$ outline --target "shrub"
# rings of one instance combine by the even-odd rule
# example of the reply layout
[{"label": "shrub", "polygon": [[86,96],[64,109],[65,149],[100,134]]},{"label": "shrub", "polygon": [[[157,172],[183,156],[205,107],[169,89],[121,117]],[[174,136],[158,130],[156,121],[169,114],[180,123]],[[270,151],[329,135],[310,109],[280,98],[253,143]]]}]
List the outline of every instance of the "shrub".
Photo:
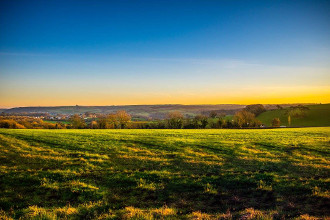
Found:
[{"label": "shrub", "polygon": [[280,127],[280,119],[278,118],[274,118],[272,121],[272,127]]}]

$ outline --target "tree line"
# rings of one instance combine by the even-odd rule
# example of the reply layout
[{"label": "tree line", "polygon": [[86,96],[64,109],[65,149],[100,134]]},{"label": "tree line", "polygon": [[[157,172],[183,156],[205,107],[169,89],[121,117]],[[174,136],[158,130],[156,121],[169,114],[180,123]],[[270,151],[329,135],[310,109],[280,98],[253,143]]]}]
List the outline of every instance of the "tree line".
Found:
[{"label": "tree line", "polygon": [[[260,104],[255,105],[249,105],[237,112],[232,116],[226,116],[225,114],[212,111],[207,115],[203,114],[199,114],[194,116],[185,115],[178,111],[173,111],[168,113],[165,119],[161,120],[145,121],[132,121],[132,116],[122,109],[114,113],[100,115],[96,118],[92,118],[88,120],[83,119],[87,115],[85,114],[81,115],[75,114],[71,116],[68,121],[64,122],[59,121],[47,122],[37,117],[12,115],[4,115],[0,116],[0,128],[26,129],[111,129],[202,129],[211,128],[215,129],[228,128],[256,128],[263,127],[262,122],[255,117],[267,110]],[[306,116],[308,109],[309,108],[298,104],[298,106],[292,107],[286,109],[286,114],[288,117],[288,124],[291,125],[291,117],[297,118]],[[280,127],[281,122],[279,118],[274,118],[272,121],[272,127]]]},{"label": "tree line", "polygon": [[68,128],[82,129],[86,128],[95,129],[137,129],[195,129],[218,128],[253,128],[259,127],[262,123],[257,119],[254,114],[245,110],[241,110],[232,117],[227,117],[223,114],[218,114],[211,112],[209,116],[200,114],[193,117],[188,117],[184,116],[181,112],[177,111],[169,112],[165,120],[143,121],[142,122],[136,121],[131,121],[131,116],[127,112],[123,111],[119,111],[115,113],[105,115],[97,119],[92,121],[88,124],[78,115],[74,115],[69,119],[70,123],[67,127]]},{"label": "tree line", "polygon": [[39,129],[37,128],[56,129],[101,129],[194,129],[217,128],[240,128],[259,127],[262,123],[256,119],[256,115],[266,110],[262,105],[254,105],[252,106],[248,106],[244,109],[238,112],[232,117],[226,117],[226,115],[213,111],[206,115],[200,114],[193,117],[184,115],[178,111],[169,112],[164,120],[144,121],[132,121],[132,116],[122,109],[114,113],[99,116],[98,118],[93,118],[92,121],[86,122],[82,115],[75,114],[69,118],[68,123],[58,122],[54,121],[54,123],[46,122],[39,118],[23,116],[0,116],[0,128],[32,128]]}]

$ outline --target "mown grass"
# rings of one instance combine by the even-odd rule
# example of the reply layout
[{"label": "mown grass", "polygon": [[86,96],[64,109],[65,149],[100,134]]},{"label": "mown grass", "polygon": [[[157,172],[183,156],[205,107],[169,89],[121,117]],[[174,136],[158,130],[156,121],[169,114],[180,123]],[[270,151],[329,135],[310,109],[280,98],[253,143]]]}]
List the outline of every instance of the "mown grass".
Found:
[{"label": "mown grass", "polygon": [[296,129],[251,130],[20,130],[0,129],[0,214],[3,218],[44,219],[202,219],[273,219],[293,218],[304,219],[325,218],[330,216],[329,172],[330,164],[329,158],[330,128],[300,128]]},{"label": "mown grass", "polygon": [[[291,126],[303,127],[310,126],[320,127],[325,126],[330,126],[330,104],[321,104],[319,105],[308,105],[309,110],[307,112],[306,116],[301,118],[297,118],[291,117]],[[287,109],[277,109],[275,110],[270,110],[265,112],[261,114],[257,117],[260,121],[268,126],[272,126],[272,120],[275,118],[279,118],[281,122],[281,126],[282,125],[288,126],[288,120]]]}]

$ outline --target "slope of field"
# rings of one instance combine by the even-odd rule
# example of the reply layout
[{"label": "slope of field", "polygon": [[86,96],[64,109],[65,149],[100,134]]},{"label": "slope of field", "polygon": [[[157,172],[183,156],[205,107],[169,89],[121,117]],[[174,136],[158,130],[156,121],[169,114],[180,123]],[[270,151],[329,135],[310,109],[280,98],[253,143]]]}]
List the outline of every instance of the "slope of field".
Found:
[{"label": "slope of field", "polygon": [[[330,104],[323,104],[319,105],[308,105],[309,110],[308,111],[306,117],[302,118],[292,118],[291,116],[291,126],[307,126],[305,127],[312,126],[319,127],[326,126],[330,126]],[[281,110],[275,109],[277,110],[272,110],[265,112],[261,114],[257,117],[261,122],[269,126],[270,126],[273,119],[276,118],[280,118],[281,124],[282,125],[288,126],[288,116],[286,113],[286,109],[279,109]]]},{"label": "slope of field", "polygon": [[293,129],[247,130],[20,130],[0,129],[0,213],[0,217],[51,219],[63,218],[78,219],[123,219],[127,218],[144,219],[214,219],[250,219],[254,218],[265,219],[274,218],[278,219],[309,216],[324,217],[330,216],[329,172],[330,168],[329,152],[330,128],[291,128]]}]

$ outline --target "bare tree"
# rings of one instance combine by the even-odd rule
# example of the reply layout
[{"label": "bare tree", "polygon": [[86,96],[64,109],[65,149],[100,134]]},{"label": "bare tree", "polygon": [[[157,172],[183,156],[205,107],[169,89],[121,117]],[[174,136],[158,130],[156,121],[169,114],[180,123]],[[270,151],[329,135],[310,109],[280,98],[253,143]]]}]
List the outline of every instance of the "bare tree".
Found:
[{"label": "bare tree", "polygon": [[116,114],[119,125],[119,128],[123,129],[124,128],[125,128],[130,121],[131,119],[131,117],[126,111],[122,110],[118,110]]}]

